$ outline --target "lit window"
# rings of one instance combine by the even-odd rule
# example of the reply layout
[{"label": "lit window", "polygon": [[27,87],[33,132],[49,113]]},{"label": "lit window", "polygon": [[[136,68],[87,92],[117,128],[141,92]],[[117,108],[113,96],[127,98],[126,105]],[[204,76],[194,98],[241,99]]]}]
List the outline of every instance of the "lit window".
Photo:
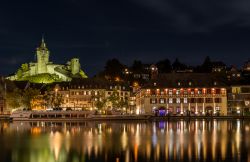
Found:
[{"label": "lit window", "polygon": [[176,102],[176,103],[180,103],[181,102],[179,97],[178,99],[177,97]]},{"label": "lit window", "polygon": [[193,85],[191,84],[193,83],[189,82],[189,86]]},{"label": "lit window", "polygon": [[171,90],[169,90],[169,95],[172,95],[173,93],[173,91]]},{"label": "lit window", "polygon": [[188,102],[187,98],[184,98],[184,103],[188,103]]},{"label": "lit window", "polygon": [[164,104],[165,103],[165,99],[161,98],[160,101],[161,104]]},{"label": "lit window", "polygon": [[156,103],[156,99],[151,99],[151,104],[155,104]]},{"label": "lit window", "polygon": [[169,98],[169,103],[173,103],[173,99],[171,98]]},{"label": "lit window", "polygon": [[177,90],[176,93],[178,96],[180,94],[180,90]]},{"label": "lit window", "polygon": [[182,83],[178,82],[178,86],[182,85],[180,84]]}]

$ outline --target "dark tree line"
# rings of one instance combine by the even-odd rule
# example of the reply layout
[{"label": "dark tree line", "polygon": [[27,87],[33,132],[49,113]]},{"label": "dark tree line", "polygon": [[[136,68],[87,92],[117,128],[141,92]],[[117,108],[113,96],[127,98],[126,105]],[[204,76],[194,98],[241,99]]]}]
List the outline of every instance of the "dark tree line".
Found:
[{"label": "dark tree line", "polygon": [[[145,67],[149,67],[151,64],[155,64],[158,68],[158,72],[161,73],[166,73],[177,72],[187,70],[192,70],[193,72],[202,73],[208,73],[212,72],[213,65],[216,63],[212,61],[211,60],[209,56],[207,56],[201,65],[193,66],[188,65],[182,62],[177,58],[172,62],[168,59],[161,60],[155,63],[147,64],[146,64],[139,60],[134,60],[134,61],[131,66],[128,66],[122,63],[117,59],[116,58],[108,60],[105,65],[104,69],[98,76],[104,77],[104,76],[108,79],[113,79],[116,77],[120,77],[118,78],[123,79],[126,77],[123,70],[127,69],[131,72],[136,73],[147,73],[147,68]],[[219,62],[220,64],[225,65],[223,62]]]}]

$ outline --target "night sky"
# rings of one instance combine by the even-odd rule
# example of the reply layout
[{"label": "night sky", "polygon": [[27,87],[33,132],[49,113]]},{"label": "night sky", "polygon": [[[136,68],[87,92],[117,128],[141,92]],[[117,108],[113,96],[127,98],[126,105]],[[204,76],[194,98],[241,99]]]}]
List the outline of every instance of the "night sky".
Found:
[{"label": "night sky", "polygon": [[7,75],[14,72],[23,63],[33,61],[35,54],[35,49],[40,43],[43,33],[49,49],[51,53],[51,60],[55,63],[64,63],[72,57],[79,57],[81,62],[82,67],[87,74],[91,76],[103,69],[105,63],[108,59],[117,58],[123,63],[127,64],[131,64],[134,59],[139,59],[147,63],[151,63],[163,59],[168,58],[173,61],[177,56],[183,63],[194,65],[201,64],[208,54],[212,60],[221,60],[230,65],[236,65],[239,67],[250,57],[250,0],[244,0],[131,0],[45,0],[41,1],[35,0],[1,0],[0,5],[0,75]]}]

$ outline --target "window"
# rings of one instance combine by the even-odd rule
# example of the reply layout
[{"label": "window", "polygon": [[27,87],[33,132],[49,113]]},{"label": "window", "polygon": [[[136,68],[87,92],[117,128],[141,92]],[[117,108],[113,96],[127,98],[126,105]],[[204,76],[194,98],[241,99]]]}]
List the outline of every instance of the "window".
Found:
[{"label": "window", "polygon": [[184,98],[184,103],[188,103],[188,102],[187,98]]},{"label": "window", "polygon": [[216,94],[220,94],[221,89],[220,91],[220,89],[216,89],[215,92]]},{"label": "window", "polygon": [[178,96],[180,94],[180,90],[177,90],[176,93]]},{"label": "window", "polygon": [[199,94],[203,93],[202,92],[200,89],[196,92]]},{"label": "window", "polygon": [[176,101],[176,103],[181,103],[180,98],[177,98]]},{"label": "window", "polygon": [[164,104],[165,103],[165,99],[164,98],[160,98],[160,104]]},{"label": "window", "polygon": [[173,93],[173,91],[171,90],[169,90],[169,95],[172,95]]},{"label": "window", "polygon": [[197,103],[203,103],[204,101],[204,99],[202,98],[198,98],[196,99]]},{"label": "window", "polygon": [[211,98],[206,98],[205,101],[207,103],[213,103],[213,99]]},{"label": "window", "polygon": [[192,84],[192,82],[189,82],[189,86],[193,85]]},{"label": "window", "polygon": [[182,83],[178,82],[178,86],[182,85],[180,84]]},{"label": "window", "polygon": [[171,98],[169,98],[169,103],[173,103],[173,99]]},{"label": "window", "polygon": [[222,103],[221,98],[216,98],[214,99],[215,103],[221,103],[221,101]]},{"label": "window", "polygon": [[151,103],[152,104],[156,104],[157,102],[158,101],[154,98],[155,99],[150,99]]},{"label": "window", "polygon": [[194,98],[190,98],[190,103],[195,103],[196,99]]}]

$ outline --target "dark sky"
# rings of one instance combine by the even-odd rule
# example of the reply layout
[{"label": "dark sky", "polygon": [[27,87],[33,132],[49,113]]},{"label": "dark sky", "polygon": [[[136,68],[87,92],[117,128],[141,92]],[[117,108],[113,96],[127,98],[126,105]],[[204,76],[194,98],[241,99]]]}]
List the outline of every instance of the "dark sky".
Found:
[{"label": "dark sky", "polygon": [[116,57],[126,64],[131,64],[134,59],[139,59],[148,63],[167,58],[173,60],[177,57],[185,63],[194,65],[202,63],[205,56],[209,55],[214,60],[222,60],[229,65],[233,64],[239,66],[250,57],[250,0],[244,0],[131,0],[45,0],[41,1],[37,0],[1,0],[0,5],[0,75],[6,75],[15,71],[24,62],[34,61],[35,49],[39,44],[43,33],[51,53],[51,60],[56,63],[64,63],[69,59],[73,57],[79,57],[81,62],[82,67],[87,74],[92,75],[96,73],[102,69],[107,59]]}]

